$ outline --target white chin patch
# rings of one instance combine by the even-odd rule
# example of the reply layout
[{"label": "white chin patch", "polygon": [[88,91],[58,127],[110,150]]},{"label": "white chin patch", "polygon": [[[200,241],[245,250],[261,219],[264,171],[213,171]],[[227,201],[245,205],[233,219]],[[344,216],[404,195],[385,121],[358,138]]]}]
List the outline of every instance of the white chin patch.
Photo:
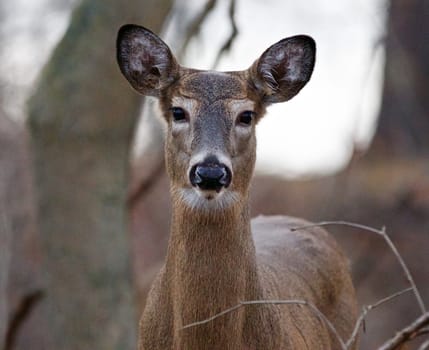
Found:
[{"label": "white chin patch", "polygon": [[197,188],[183,188],[176,191],[180,196],[182,200],[190,209],[197,210],[219,210],[226,209],[230,207],[238,201],[239,197],[237,193],[233,191],[223,189],[218,193],[215,191],[203,191]]}]

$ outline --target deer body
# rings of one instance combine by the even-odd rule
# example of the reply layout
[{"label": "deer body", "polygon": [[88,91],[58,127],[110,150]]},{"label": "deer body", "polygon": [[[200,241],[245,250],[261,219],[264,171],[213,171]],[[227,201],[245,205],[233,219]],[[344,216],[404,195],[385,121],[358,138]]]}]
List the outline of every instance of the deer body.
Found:
[{"label": "deer body", "polygon": [[300,36],[285,39],[269,48],[253,66],[245,71],[225,73],[187,69],[178,65],[165,43],[146,28],[130,25],[122,27],[118,36],[118,60],[123,73],[135,89],[144,94],[157,96],[168,126],[165,153],[173,206],[171,233],[165,265],[153,285],[140,324],[140,350],[164,349],[340,349],[338,342],[326,325],[310,308],[302,305],[247,305],[206,323],[186,328],[189,324],[209,318],[244,301],[289,299],[304,300],[317,307],[332,323],[345,340],[352,331],[357,315],[355,297],[346,259],[332,238],[322,229],[291,231],[292,227],[303,226],[305,221],[282,216],[250,219],[248,203],[249,187],[256,156],[255,124],[263,116],[266,105],[291,99],[309,80],[314,64],[315,45],[311,38]]}]

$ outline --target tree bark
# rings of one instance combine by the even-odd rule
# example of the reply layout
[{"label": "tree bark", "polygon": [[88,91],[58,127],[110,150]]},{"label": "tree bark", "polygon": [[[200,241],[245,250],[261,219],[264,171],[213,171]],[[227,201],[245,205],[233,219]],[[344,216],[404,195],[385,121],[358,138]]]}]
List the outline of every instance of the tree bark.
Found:
[{"label": "tree bark", "polygon": [[[10,263],[11,258],[12,236],[8,213],[6,210],[6,187],[9,183],[10,179],[10,171],[8,166],[10,163],[5,161],[4,156],[7,152],[10,140],[6,139],[3,134],[2,125],[3,120],[0,120],[0,143],[1,149],[0,158],[0,348],[3,348],[5,342],[8,322],[8,299],[7,295]],[[0,112],[0,118],[3,119],[4,117]]]},{"label": "tree bark", "polygon": [[381,156],[401,157],[425,155],[429,154],[429,104],[428,94],[429,88],[429,47],[428,43],[429,33],[428,19],[429,15],[429,2],[425,0],[391,0],[388,18],[386,44],[386,60],[384,89],[377,133],[374,139],[373,144],[369,152],[371,159]]},{"label": "tree bark", "polygon": [[29,101],[29,122],[33,143],[39,221],[45,259],[47,290],[44,301],[51,339],[48,349],[130,349],[136,346],[136,316],[133,299],[125,207],[128,172],[128,156],[131,137],[140,105],[140,98],[130,89],[117,68],[115,56],[115,38],[120,25],[129,22],[141,23],[158,32],[170,8],[170,0],[131,1],[121,2],[110,0],[84,0],[73,13],[70,26],[44,70],[35,93]]}]

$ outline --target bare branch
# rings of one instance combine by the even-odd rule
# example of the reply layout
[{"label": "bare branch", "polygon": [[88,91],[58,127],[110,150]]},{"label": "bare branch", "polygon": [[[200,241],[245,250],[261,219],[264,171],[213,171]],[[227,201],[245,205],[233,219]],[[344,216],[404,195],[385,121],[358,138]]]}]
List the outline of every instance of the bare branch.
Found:
[{"label": "bare branch", "polygon": [[402,290],[382,299],[373,304],[369,305],[363,307],[362,311],[357,321],[356,322],[355,327],[349,339],[346,344],[346,348],[348,349],[355,342],[360,328],[363,323],[364,323],[366,315],[372,310],[383,304],[388,302],[399,296],[400,296],[405,293],[412,291],[414,289],[411,287],[406,289]]},{"label": "bare branch", "polygon": [[318,227],[333,225],[340,225],[352,227],[361,229],[375,233],[379,235],[383,235],[381,230],[368,226],[356,223],[349,222],[345,221],[324,221],[320,222],[307,225],[291,228],[291,231],[303,230],[304,229]]},{"label": "bare branch", "polygon": [[397,292],[380,300],[373,304],[366,307],[369,309],[373,309],[383,304],[388,302],[397,297],[401,296],[401,295],[414,290],[412,289],[414,288],[410,287],[403,290]]},{"label": "bare branch", "polygon": [[388,235],[387,234],[384,227],[380,230],[368,226],[350,222],[344,221],[324,221],[318,223],[297,227],[290,229],[293,231],[305,229],[314,227],[318,227],[332,225],[340,225],[352,227],[362,229],[371,232],[375,233],[383,237],[386,242],[396,257],[401,266],[407,280],[413,289],[414,294],[416,298],[418,304],[423,314],[427,311],[420,293],[408,268],[400,254]]},{"label": "bare branch", "polygon": [[179,51],[178,56],[183,57],[184,52],[188,45],[191,39],[199,33],[202,25],[204,21],[208,16],[215,6],[217,1],[215,0],[208,0],[206,4],[200,14],[196,16],[196,18],[191,22],[186,31],[185,35],[185,39]]},{"label": "bare branch", "polygon": [[424,335],[428,335],[429,333],[429,327],[425,327],[427,328],[424,328],[418,331],[416,335],[416,337],[422,336]]},{"label": "bare branch", "polygon": [[18,334],[22,327],[25,321],[27,320],[31,313],[44,296],[44,292],[40,289],[33,291],[23,297],[18,306],[11,316],[8,327],[4,346],[4,350],[10,350],[14,349]]},{"label": "bare branch", "polygon": [[[7,292],[8,285],[9,271],[11,256],[10,252],[11,248],[12,233],[10,229],[10,226],[3,203],[0,203],[0,348],[4,342],[4,338],[7,331],[8,315]],[[4,190],[1,187],[0,190]]]},{"label": "bare branch", "polygon": [[198,321],[185,325],[182,329],[192,328],[193,327],[206,324],[220,317],[239,309],[245,305],[241,302],[240,303],[232,307],[222,311],[206,319],[199,321]]},{"label": "bare branch", "polygon": [[[217,0],[208,0],[206,4],[202,10],[189,25],[184,36],[185,40],[178,51],[178,57],[183,57],[183,56],[188,45],[192,38],[198,35],[204,22],[208,16],[213,10],[217,3]],[[238,34],[238,28],[235,17],[236,11],[236,0],[230,0],[230,3],[228,12],[229,18],[231,25],[231,33],[230,35],[220,49],[215,59],[213,64],[213,68],[216,68],[222,56],[231,49],[232,45]]]},{"label": "bare branch", "polygon": [[236,305],[210,317],[204,320],[194,322],[184,326],[182,329],[185,329],[209,323],[218,318],[232,312],[237,310],[244,306],[255,305],[265,305],[269,304],[274,305],[284,305],[289,304],[300,305],[304,305],[310,308],[310,309],[329,329],[335,336],[343,350],[347,350],[346,344],[334,326],[324,314],[314,305],[306,301],[302,300],[255,300],[251,301],[243,301]]},{"label": "bare branch", "polygon": [[213,68],[217,67],[222,56],[226,53],[231,49],[232,45],[238,34],[238,28],[236,22],[235,16],[236,10],[236,0],[230,0],[229,13],[229,17],[232,29],[231,32],[230,36],[229,36],[224,44],[221,48],[216,57],[213,64]]},{"label": "bare branch", "polygon": [[[404,328],[393,337],[388,340],[381,346],[376,350],[391,350],[396,349],[400,345],[406,342],[411,339],[413,339],[416,333],[421,329],[429,324],[429,312],[426,312],[418,318],[408,326]],[[420,349],[426,349],[429,345],[425,342]]]},{"label": "bare branch", "polygon": [[424,350],[429,349],[429,340],[428,340],[423,343],[421,345],[418,350]]},{"label": "bare branch", "polygon": [[164,166],[164,162],[160,161],[153,168],[151,174],[145,180],[147,181],[139,181],[137,186],[134,186],[134,188],[129,188],[127,196],[127,201],[126,203],[128,208],[132,208],[139,199],[143,197],[146,192],[152,188],[152,187],[162,175],[165,169]]}]

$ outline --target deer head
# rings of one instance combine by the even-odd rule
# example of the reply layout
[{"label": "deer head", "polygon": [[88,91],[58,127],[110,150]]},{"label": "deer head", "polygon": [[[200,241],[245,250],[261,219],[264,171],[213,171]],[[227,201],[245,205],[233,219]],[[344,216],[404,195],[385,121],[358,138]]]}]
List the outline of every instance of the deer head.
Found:
[{"label": "deer head", "polygon": [[265,113],[265,108],[270,104],[289,100],[299,92],[311,77],[315,61],[315,43],[312,38],[303,35],[286,38],[269,47],[249,69],[243,71],[227,72],[204,71],[185,68],[179,65],[167,45],[157,36],[148,29],[134,25],[126,25],[119,30],[117,45],[117,57],[121,71],[134,88],[141,94],[157,97],[167,125],[166,156],[167,171],[170,178],[173,200],[178,201],[193,209],[213,209],[226,208],[238,202],[245,202],[255,162],[256,149],[255,126]]}]

